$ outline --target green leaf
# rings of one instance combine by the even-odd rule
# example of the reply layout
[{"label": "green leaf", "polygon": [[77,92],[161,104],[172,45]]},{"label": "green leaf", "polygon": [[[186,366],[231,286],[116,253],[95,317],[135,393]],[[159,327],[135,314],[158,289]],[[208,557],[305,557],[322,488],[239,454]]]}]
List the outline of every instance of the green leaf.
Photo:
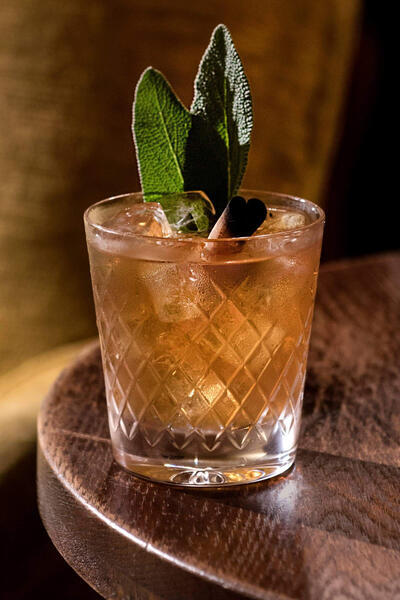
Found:
[{"label": "green leaf", "polygon": [[[193,226],[193,221],[199,231],[206,231],[210,226],[210,201],[201,195],[191,200],[192,218],[187,213],[188,197],[179,198],[179,194],[185,190],[184,170],[187,159],[187,149],[189,134],[191,130],[193,117],[182,104],[169,84],[160,72],[152,68],[148,68],[143,72],[136,89],[132,127],[138,161],[140,179],[145,201],[158,201],[166,211],[169,222],[173,225],[181,221],[183,211]],[[174,196],[167,196],[172,192]]]},{"label": "green leaf", "polygon": [[198,115],[192,115],[192,126],[187,140],[186,151],[186,159],[184,168],[185,190],[203,190],[213,203],[216,209],[217,217],[222,213],[228,201],[227,194],[227,172],[226,149],[221,139],[208,122],[202,117]]},{"label": "green leaf", "polygon": [[[190,113],[198,117],[213,130],[208,140],[211,157],[215,156],[211,146],[219,150],[219,163],[224,162],[223,168],[219,165],[222,178],[226,187],[224,197],[218,200],[214,198],[214,192],[207,191],[217,208],[217,212],[221,212],[220,203],[224,207],[238,190],[246,167],[253,121],[251,94],[248,82],[239,56],[234,46],[230,33],[225,25],[218,25],[213,33],[209,45],[201,61],[195,83],[195,94]],[[202,138],[207,139],[204,130]],[[201,189],[205,187],[198,185]]]},{"label": "green leaf", "polygon": [[[176,210],[168,203],[168,219],[172,225],[177,223],[187,208],[187,200],[179,201],[179,193],[190,190],[202,190],[215,206],[217,217],[221,214],[232,197],[238,190],[246,166],[252,126],[252,102],[248,83],[228,29],[220,24],[213,32],[209,45],[202,59],[195,82],[195,95],[190,112],[185,108],[161,73],[150,67],[143,74],[136,88],[133,121],[133,131],[143,192],[146,201],[151,197],[162,205],[167,203],[165,194],[175,193]],[[206,222],[209,229],[215,218],[205,203],[199,197],[194,204],[190,219],[200,231],[205,231]]]},{"label": "green leaf", "polygon": [[137,85],[135,96],[133,120],[133,132],[139,166],[139,172],[144,195],[159,193],[178,192],[184,190],[184,182],[183,171],[185,160],[186,145],[192,121],[189,111],[182,105],[169,84],[160,72],[150,67],[144,71]]}]

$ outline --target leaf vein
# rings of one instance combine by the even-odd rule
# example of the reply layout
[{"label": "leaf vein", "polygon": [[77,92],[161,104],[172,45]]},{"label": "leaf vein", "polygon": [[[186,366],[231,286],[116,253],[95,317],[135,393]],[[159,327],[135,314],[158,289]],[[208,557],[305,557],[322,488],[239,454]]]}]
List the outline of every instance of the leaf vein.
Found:
[{"label": "leaf vein", "polygon": [[178,159],[174,150],[172,142],[165,120],[164,114],[163,114],[158,95],[157,91],[155,95],[157,103],[158,110],[168,143],[172,156],[177,168],[180,178],[182,185],[184,184],[184,180],[181,168]]}]

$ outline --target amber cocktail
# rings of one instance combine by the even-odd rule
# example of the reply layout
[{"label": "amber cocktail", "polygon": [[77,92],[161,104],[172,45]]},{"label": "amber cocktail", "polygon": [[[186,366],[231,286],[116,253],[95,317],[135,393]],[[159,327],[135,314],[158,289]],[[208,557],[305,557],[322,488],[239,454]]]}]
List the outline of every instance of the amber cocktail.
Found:
[{"label": "amber cocktail", "polygon": [[294,462],[298,440],[306,367],[324,220],[322,209],[307,201],[278,194],[253,192],[242,195],[260,197],[268,207],[268,216],[255,235],[247,238],[217,239],[172,235],[162,211],[154,203],[144,203],[141,194],[131,194],[103,201],[87,210],[85,220],[98,327],[100,335],[113,453],[119,463],[136,474],[164,482],[189,486],[221,486],[258,481],[286,471]]}]

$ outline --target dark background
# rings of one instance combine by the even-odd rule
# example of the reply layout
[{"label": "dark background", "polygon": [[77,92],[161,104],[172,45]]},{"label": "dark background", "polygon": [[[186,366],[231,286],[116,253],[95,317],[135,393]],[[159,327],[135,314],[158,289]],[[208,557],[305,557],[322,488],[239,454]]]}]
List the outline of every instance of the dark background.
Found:
[{"label": "dark background", "polygon": [[394,177],[398,152],[396,146],[394,129],[396,121],[394,117],[392,75],[389,65],[394,56],[391,52],[393,44],[391,17],[387,4],[369,0],[365,0],[361,39],[357,50],[346,103],[343,133],[330,177],[326,198],[327,220],[323,259],[333,259],[387,251],[399,248],[400,239],[396,217],[398,198]]}]

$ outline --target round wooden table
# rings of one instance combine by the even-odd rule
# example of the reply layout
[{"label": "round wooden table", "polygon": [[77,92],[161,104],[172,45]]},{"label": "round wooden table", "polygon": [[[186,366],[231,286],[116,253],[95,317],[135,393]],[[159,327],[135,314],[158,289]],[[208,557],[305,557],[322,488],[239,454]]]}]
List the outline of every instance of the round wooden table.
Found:
[{"label": "round wooden table", "polygon": [[400,592],[400,254],[390,255],[323,266],[321,272],[309,363],[301,440],[296,465],[287,475],[267,482],[220,491],[190,491],[142,481],[120,468],[112,459],[108,428],[99,348],[91,347],[59,377],[43,405],[39,420],[38,488],[41,516],[52,540],[67,562],[105,598],[145,600],[215,600],[239,598],[321,600],[399,600]]}]

